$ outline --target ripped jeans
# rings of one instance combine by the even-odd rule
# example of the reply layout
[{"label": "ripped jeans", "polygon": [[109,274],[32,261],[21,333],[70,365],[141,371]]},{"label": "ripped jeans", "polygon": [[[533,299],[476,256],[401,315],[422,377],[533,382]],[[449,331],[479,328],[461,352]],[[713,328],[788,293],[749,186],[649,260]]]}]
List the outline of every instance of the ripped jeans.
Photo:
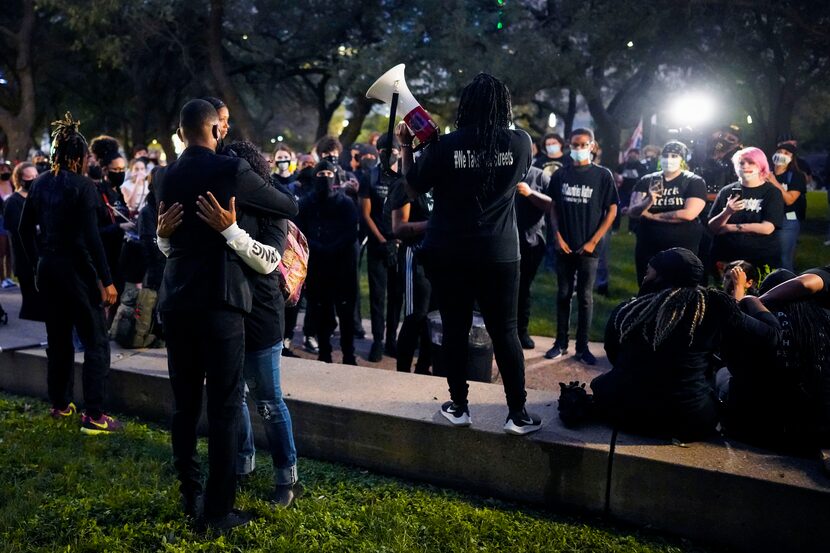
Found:
[{"label": "ripped jeans", "polygon": [[[297,457],[290,414],[283,398],[280,383],[280,363],[283,344],[281,340],[274,347],[245,354],[243,376],[263,423],[273,463],[276,485],[289,485],[297,482]],[[248,474],[254,469],[254,443],[250,417],[247,405],[243,400],[240,428],[240,448],[238,457],[237,474]]]}]

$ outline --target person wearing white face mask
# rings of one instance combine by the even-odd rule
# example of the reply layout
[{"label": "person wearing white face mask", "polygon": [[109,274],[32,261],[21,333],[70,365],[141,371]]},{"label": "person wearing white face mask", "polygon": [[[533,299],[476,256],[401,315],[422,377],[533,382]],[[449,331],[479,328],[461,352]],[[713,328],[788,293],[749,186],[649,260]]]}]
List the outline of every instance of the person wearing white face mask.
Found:
[{"label": "person wearing white face mask", "polygon": [[638,283],[642,281],[645,276],[649,259],[661,251],[675,247],[685,248],[696,254],[703,231],[703,226],[698,217],[704,208],[706,200],[706,184],[702,178],[687,170],[685,163],[688,150],[685,144],[677,141],[670,141],[662,148],[660,162],[661,170],[644,176],[639,180],[631,194],[628,216],[641,221],[636,230],[637,237],[635,259]]},{"label": "person wearing white face mask", "polygon": [[549,133],[543,136],[541,150],[533,163],[533,166],[543,170],[548,179],[557,171],[564,166],[570,164],[570,158],[565,156],[564,139],[559,135],[555,133]]},{"label": "person wearing white face mask", "polygon": [[783,198],[785,205],[784,219],[780,233],[782,254],[781,267],[794,272],[794,260],[795,250],[800,230],[800,222],[805,219],[806,211],[806,176],[798,164],[796,147],[790,143],[779,143],[775,153],[772,157],[773,165],[773,171],[769,173],[766,180],[779,190]]},{"label": "person wearing white face mask", "polygon": [[784,199],[776,187],[765,180],[770,172],[766,156],[760,149],[751,147],[737,151],[731,159],[740,180],[723,188],[718,195],[709,214],[708,228],[714,235],[710,258],[715,272],[719,277],[724,264],[739,259],[744,259],[759,268],[763,274],[779,265],[781,260],[781,245],[778,233],[784,218]]}]

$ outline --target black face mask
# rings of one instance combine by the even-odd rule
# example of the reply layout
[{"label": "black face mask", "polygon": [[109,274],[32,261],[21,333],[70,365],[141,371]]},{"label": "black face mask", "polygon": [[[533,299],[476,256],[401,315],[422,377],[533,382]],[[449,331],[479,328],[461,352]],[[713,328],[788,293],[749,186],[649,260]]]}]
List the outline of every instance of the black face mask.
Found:
[{"label": "black face mask", "polygon": [[334,155],[330,155],[322,158],[323,160],[328,161],[334,165],[339,166],[338,156]]},{"label": "black face mask", "polygon": [[107,174],[109,183],[114,187],[120,187],[124,183],[125,177],[125,172],[116,172],[108,171]]},{"label": "black face mask", "polygon": [[367,171],[368,171],[375,167],[376,163],[377,162],[373,159],[369,158],[364,158],[360,160],[360,166],[362,170]]},{"label": "black face mask", "polygon": [[335,185],[335,177],[329,177],[315,176],[313,179],[314,192],[321,198],[332,197],[336,195],[338,191],[337,187]]},{"label": "black face mask", "polygon": [[[388,159],[388,165],[390,168],[396,164],[399,160],[399,155],[394,153],[390,153]],[[381,159],[385,159],[383,155],[382,154]]]},{"label": "black face mask", "polygon": [[40,162],[35,165],[37,170],[39,174],[48,171],[51,165],[47,162]]},{"label": "black face mask", "polygon": [[89,178],[93,180],[99,181],[103,179],[103,171],[101,167],[97,165],[89,165],[87,173]]},{"label": "black face mask", "polygon": [[145,167],[149,162],[150,164],[150,158],[147,156],[142,156],[137,159],[145,164]]},{"label": "black face mask", "polygon": [[27,180],[21,180],[21,187],[24,191],[28,191],[30,188],[32,184],[34,179],[31,179]]},{"label": "black face mask", "polygon": [[0,175],[0,180],[5,181],[10,181],[11,179],[11,173],[3,173],[1,174]]}]

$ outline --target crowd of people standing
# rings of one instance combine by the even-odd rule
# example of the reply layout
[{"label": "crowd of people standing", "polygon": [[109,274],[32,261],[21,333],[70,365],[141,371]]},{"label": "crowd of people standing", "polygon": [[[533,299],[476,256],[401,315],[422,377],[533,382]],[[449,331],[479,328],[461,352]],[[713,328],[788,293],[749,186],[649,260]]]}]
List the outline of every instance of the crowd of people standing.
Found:
[{"label": "crowd of people standing", "polygon": [[[185,514],[208,526],[223,530],[248,522],[251,516],[233,509],[237,480],[254,470],[254,445],[246,397],[249,393],[265,426],[275,479],[273,502],[287,507],[301,492],[291,418],[280,386],[281,357],[293,355],[298,314],[305,307],[302,346],[327,364],[334,361],[332,338],[337,328],[343,364],[357,365],[355,340],[365,336],[360,309],[360,265],[366,257],[372,341],[368,362],[395,356],[397,371],[430,374],[432,348],[427,313],[440,311],[449,396],[439,413],[456,427],[470,426],[467,342],[475,310],[483,316],[503,382],[507,407],[504,432],[521,435],[539,430],[543,420],[526,410],[524,349],[537,347],[529,333],[532,282],[546,256],[556,269],[556,340],[544,356],[554,360],[568,353],[572,300],[577,299],[574,359],[591,366],[598,361],[589,348],[594,289],[607,294],[609,235],[621,230],[620,213],[627,214],[636,239],[633,258],[641,293],[617,307],[608,322],[604,346],[614,369],[593,381],[595,414],[623,427],[692,439],[708,436],[724,420],[736,434],[754,436],[778,367],[793,369],[801,378],[787,405],[804,407],[773,432],[779,442],[826,447],[830,380],[826,345],[830,322],[824,307],[828,279],[826,267],[801,280],[792,273],[800,223],[805,218],[806,177],[792,140],[782,140],[770,158],[758,148],[743,148],[732,130],[720,131],[709,159],[692,169],[687,145],[673,139],[641,161],[633,149],[616,172],[599,164],[600,148],[591,129],[575,128],[567,138],[549,133],[536,146],[526,132],[512,128],[512,106],[506,85],[482,73],[461,92],[455,130],[414,152],[413,135],[403,122],[392,133],[346,148],[333,136],[322,136],[307,154],[282,144],[266,155],[252,142],[226,142],[231,120],[229,107],[213,96],[190,101],[181,110],[178,134],[186,149],[169,165],[139,144],[127,159],[117,139],[103,134],[88,143],[69,114],[56,124],[49,163],[22,162],[7,172],[14,189],[2,199],[13,270],[24,297],[20,317],[45,321],[48,335],[49,391],[52,417],[67,421],[77,414],[71,383],[75,347],[84,350],[84,401],[80,431],[94,435],[119,431],[123,425],[104,411],[110,337],[129,347],[166,347],[174,401],[172,429],[173,453]],[[308,267],[301,300],[287,306],[278,269],[292,226],[301,232],[308,244]],[[196,425],[201,412],[203,380],[207,385],[210,472],[203,488],[196,453]],[[761,339],[778,365],[754,374],[740,345]],[[703,288],[708,278],[726,291]],[[755,297],[763,292],[774,310]]]}]

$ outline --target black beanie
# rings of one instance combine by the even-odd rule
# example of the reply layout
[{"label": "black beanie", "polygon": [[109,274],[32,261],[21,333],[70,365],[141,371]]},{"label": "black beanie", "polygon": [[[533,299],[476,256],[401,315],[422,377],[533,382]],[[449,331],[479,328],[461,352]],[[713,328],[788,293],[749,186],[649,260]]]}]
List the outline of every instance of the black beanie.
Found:
[{"label": "black beanie", "polygon": [[691,287],[699,285],[702,281],[704,274],[704,266],[698,257],[692,252],[685,248],[676,247],[662,251],[651,258],[648,263],[657,273],[662,283],[673,288],[682,287]]}]

